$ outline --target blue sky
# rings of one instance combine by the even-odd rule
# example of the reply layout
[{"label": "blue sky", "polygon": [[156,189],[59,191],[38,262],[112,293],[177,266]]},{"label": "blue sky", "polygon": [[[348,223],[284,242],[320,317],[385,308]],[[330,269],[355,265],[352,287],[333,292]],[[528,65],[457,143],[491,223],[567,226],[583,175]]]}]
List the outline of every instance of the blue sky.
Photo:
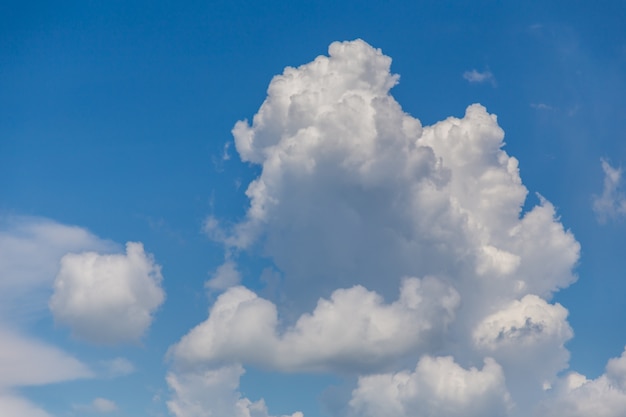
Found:
[{"label": "blue sky", "polygon": [[[618,383],[626,338],[623,272],[626,206],[620,180],[626,153],[626,5],[622,2],[409,2],[254,2],[250,1],[176,2],[5,2],[0,4],[0,274],[0,341],[8,376],[0,379],[0,415],[18,411],[22,416],[137,415],[183,417],[248,415],[376,416],[381,404],[402,404],[403,415],[420,416],[443,411],[420,397],[444,370],[467,376],[467,385],[497,380],[488,397],[458,407],[483,413],[587,416],[584,405],[614,404],[603,416],[626,414],[626,388]],[[313,325],[343,334],[358,326],[342,316],[346,312],[370,323],[379,317],[389,339],[380,347],[359,332],[337,353],[331,345],[344,345]],[[515,340],[551,363],[527,358],[488,335],[501,325],[500,334],[514,334],[520,308],[541,330]],[[404,371],[417,386],[414,397],[377,398],[378,376],[399,377]],[[431,304],[416,309],[396,301],[403,276],[420,289]],[[232,318],[222,324],[208,309],[228,303],[253,305],[252,318]],[[268,92],[273,77],[329,54],[329,44],[353,40],[326,57],[332,75],[312,65],[299,68]],[[543,225],[511,238],[535,206],[546,212],[555,209]],[[502,150],[519,161],[519,185],[505,163],[490,159],[500,148],[499,127],[505,132]],[[481,169],[507,178],[497,190],[477,174]],[[441,334],[393,332],[391,328],[418,328],[420,320]],[[550,369],[551,375],[519,376],[516,366]],[[315,309],[318,298],[334,301],[338,316]],[[423,129],[397,124],[401,114],[420,120]],[[524,208],[520,219],[497,209],[507,205]],[[388,230],[405,237],[408,246],[393,246]],[[381,114],[372,137],[366,114]],[[431,199],[420,184],[427,180],[438,186]],[[293,108],[280,117],[284,97],[292,97]],[[530,385],[549,381],[551,388],[535,393]],[[531,411],[519,407],[527,394],[533,401]],[[453,124],[466,133],[459,139],[448,131]],[[455,149],[456,140],[469,140],[466,151]],[[463,372],[475,366],[480,382]],[[320,320],[298,327],[301,316]],[[524,284],[506,290],[505,280]],[[245,194],[251,182],[263,187]],[[585,384],[571,382],[585,374]],[[421,145],[417,151],[402,140]]]}]

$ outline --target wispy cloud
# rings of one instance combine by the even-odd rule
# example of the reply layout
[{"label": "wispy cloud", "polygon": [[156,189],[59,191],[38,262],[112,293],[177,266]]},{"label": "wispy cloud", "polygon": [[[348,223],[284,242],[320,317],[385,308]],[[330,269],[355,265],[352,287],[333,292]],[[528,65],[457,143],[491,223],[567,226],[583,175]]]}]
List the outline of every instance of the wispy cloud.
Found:
[{"label": "wispy cloud", "polygon": [[531,102],[530,107],[537,110],[553,110],[553,107],[547,104],[543,103],[532,103]]},{"label": "wispy cloud", "polygon": [[495,87],[496,85],[496,81],[494,76],[492,72],[488,70],[481,72],[475,69],[470,70],[472,71],[465,71],[463,74],[463,78],[469,82],[475,84],[489,83]]},{"label": "wispy cloud", "polygon": [[121,357],[118,357],[113,359],[100,362],[100,374],[105,378],[115,378],[124,376],[132,374],[136,369],[132,362],[125,358]]},{"label": "wispy cloud", "polygon": [[108,399],[99,397],[94,399],[91,403],[87,404],[76,404],[73,406],[74,410],[83,412],[92,413],[99,413],[101,414],[110,413],[118,410],[116,403]]},{"label": "wispy cloud", "polygon": [[618,218],[626,215],[626,197],[620,187],[622,178],[622,169],[613,167],[603,158],[601,162],[604,173],[603,191],[600,196],[594,194],[593,201],[593,209],[596,214],[597,218],[600,223],[605,223],[609,220]]}]

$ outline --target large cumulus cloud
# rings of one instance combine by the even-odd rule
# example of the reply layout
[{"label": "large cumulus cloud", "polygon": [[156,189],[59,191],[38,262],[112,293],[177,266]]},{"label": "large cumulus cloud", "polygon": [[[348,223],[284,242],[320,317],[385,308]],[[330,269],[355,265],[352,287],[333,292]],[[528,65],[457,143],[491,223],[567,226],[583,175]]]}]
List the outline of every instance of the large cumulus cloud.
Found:
[{"label": "large cumulus cloud", "polygon": [[559,373],[569,365],[565,344],[572,336],[565,307],[550,302],[553,293],[573,283],[581,246],[559,220],[555,207],[541,195],[538,204],[523,211],[528,192],[521,179],[517,159],[504,152],[504,132],[493,115],[478,103],[469,106],[462,117],[450,117],[429,127],[405,112],[389,93],[399,78],[390,72],[391,59],[361,40],[331,44],[328,55],[296,68],[287,68],[270,82],[267,97],[251,121],[239,121],[232,130],[240,159],[262,168],[245,192],[251,203],[242,220],[231,225],[210,216],[206,222],[206,232],[224,244],[229,266],[235,272],[238,252],[258,247],[284,275],[277,300],[266,300],[238,284],[240,278],[208,282],[209,288],[225,290],[210,310],[208,319],[193,329],[171,348],[175,371],[184,376],[195,365],[213,369],[250,364],[280,371],[348,373],[356,376],[354,389],[343,413],[356,416],[386,415],[385,409],[401,416],[457,415],[514,416],[529,415],[537,404],[555,396]]}]

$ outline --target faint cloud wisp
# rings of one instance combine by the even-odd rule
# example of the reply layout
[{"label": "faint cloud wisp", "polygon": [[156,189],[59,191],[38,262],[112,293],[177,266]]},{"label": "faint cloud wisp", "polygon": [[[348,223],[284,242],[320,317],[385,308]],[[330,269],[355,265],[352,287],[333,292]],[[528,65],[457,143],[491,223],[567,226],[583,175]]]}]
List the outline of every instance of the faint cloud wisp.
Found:
[{"label": "faint cloud wisp", "polygon": [[602,225],[611,219],[616,219],[626,215],[626,198],[620,187],[622,176],[622,169],[613,167],[603,158],[601,162],[604,173],[603,193],[599,196],[594,194],[593,201],[593,209],[596,214],[597,219]]},{"label": "faint cloud wisp", "polygon": [[481,72],[476,70],[475,68],[470,71],[465,71],[463,74],[463,78],[469,82],[475,84],[490,83],[494,88],[496,85],[496,81],[494,76],[492,72],[488,70]]}]

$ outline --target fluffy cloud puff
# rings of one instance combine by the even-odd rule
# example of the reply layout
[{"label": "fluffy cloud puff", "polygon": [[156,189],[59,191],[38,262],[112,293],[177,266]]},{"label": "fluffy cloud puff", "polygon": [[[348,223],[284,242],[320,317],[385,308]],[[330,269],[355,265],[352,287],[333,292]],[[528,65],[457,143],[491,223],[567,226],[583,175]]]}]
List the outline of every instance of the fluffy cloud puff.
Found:
[{"label": "fluffy cloud puff", "polygon": [[505,387],[505,379],[501,368],[494,360],[487,358],[481,371],[476,368],[464,369],[456,363],[452,357],[434,357],[426,356],[419,361],[414,372],[401,372],[393,374],[373,375],[359,378],[358,387],[353,391],[350,403],[350,416],[367,417],[378,417],[395,416],[402,417],[425,416],[468,417],[507,416],[511,406],[511,401]]},{"label": "fluffy cloud puff", "polygon": [[155,263],[153,258],[145,253],[142,243],[127,243],[126,254],[103,255],[93,252],[65,255],[61,260],[61,266],[54,283],[54,292],[50,300],[50,308],[56,320],[69,326],[75,336],[96,343],[111,344],[130,341],[137,341],[144,333],[151,323],[154,310],[164,301],[164,293],[161,287],[162,278],[159,265]]},{"label": "fluffy cloud puff", "polygon": [[175,359],[184,365],[195,366],[200,363],[244,362],[286,371],[360,371],[379,368],[404,355],[430,349],[439,339],[440,333],[453,319],[460,298],[454,289],[433,278],[420,279],[410,278],[403,281],[398,300],[387,305],[377,293],[360,286],[335,291],[329,299],[320,299],[313,313],[302,315],[293,326],[279,333],[276,306],[243,287],[234,287],[220,296],[212,308],[208,319],[185,336],[172,350]]},{"label": "fluffy cloud puff", "polygon": [[567,321],[568,311],[559,304],[550,304],[536,295],[527,295],[520,300],[515,300],[500,310],[484,318],[473,331],[473,340],[477,350],[495,358],[503,367],[507,375],[511,375],[507,384],[519,407],[529,413],[528,408],[543,398],[544,387],[552,385],[558,372],[566,368],[569,360],[569,353],[563,344],[573,336],[573,332]]},{"label": "fluffy cloud puff", "polygon": [[[238,392],[239,380],[244,371],[240,365],[233,365],[211,370],[189,372],[180,374],[176,373],[168,373],[167,382],[173,393],[172,397],[167,403],[169,411],[176,417],[271,417],[263,400],[253,402],[243,396]],[[304,417],[300,411],[288,416],[281,417]]]}]

